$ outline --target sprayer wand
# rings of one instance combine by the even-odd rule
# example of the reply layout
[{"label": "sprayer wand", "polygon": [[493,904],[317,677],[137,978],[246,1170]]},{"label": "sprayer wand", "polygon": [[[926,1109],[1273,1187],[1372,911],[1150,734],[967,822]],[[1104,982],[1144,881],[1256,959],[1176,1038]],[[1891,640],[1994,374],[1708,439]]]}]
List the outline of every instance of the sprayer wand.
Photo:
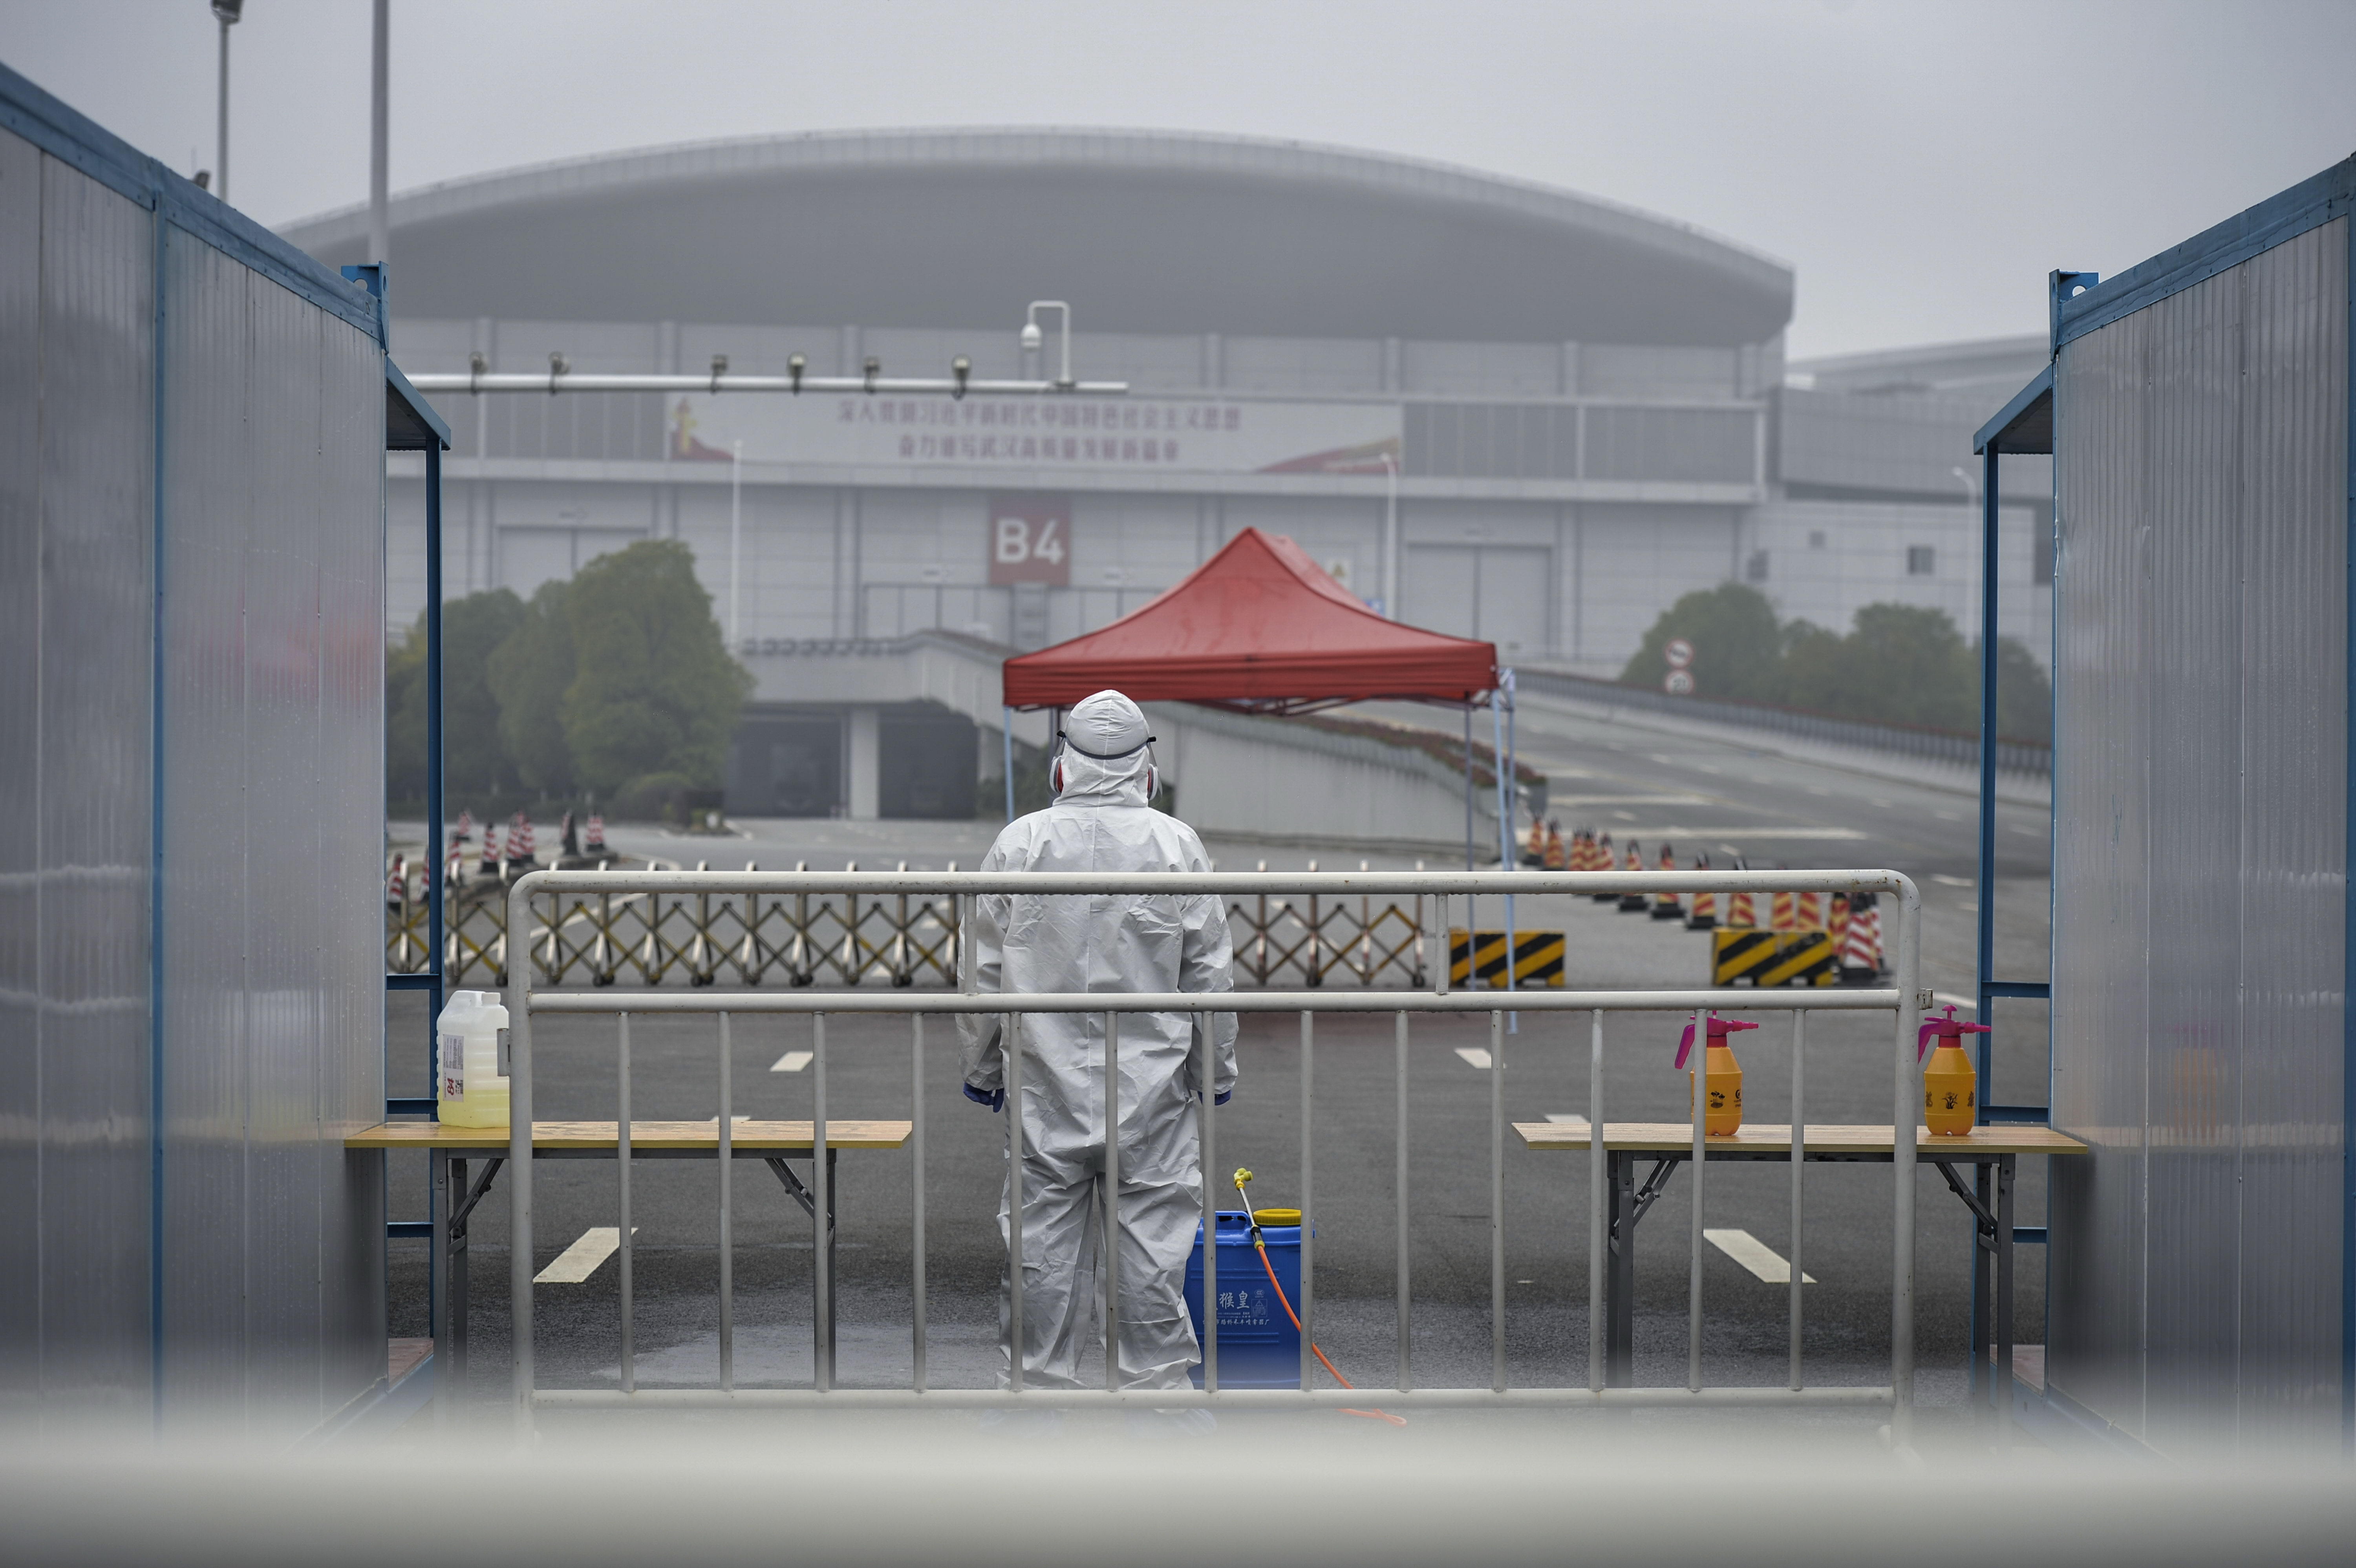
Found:
[{"label": "sprayer wand", "polygon": [[[1301,1321],[1289,1301],[1269,1257],[1260,1226],[1246,1189],[1254,1175],[1248,1168],[1237,1168],[1232,1179],[1244,1205],[1244,1214],[1253,1243],[1274,1293],[1296,1331],[1306,1336]],[[1343,1376],[1312,1339],[1309,1347],[1318,1360],[1344,1389],[1355,1391],[1355,1385]],[[1406,1425],[1406,1418],[1377,1410],[1344,1409],[1342,1413],[1371,1419],[1377,1419],[1400,1426]]]}]

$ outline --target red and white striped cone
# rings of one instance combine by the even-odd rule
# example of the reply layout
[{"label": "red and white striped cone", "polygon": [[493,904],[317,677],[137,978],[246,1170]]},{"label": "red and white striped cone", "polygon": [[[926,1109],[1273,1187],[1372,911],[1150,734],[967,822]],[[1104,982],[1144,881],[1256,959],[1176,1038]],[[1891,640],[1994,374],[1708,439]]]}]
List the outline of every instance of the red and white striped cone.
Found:
[{"label": "red and white striped cone", "polygon": [[444,881],[445,891],[459,885],[464,880],[463,853],[455,842],[450,848],[444,866]]},{"label": "red and white striped cone", "polygon": [[607,851],[602,816],[593,811],[587,820],[584,848],[584,855],[593,858],[605,855]]},{"label": "red and white striped cone", "polygon": [[1849,900],[1847,895],[1838,892],[1828,895],[1829,912],[1827,925],[1836,953],[1843,950],[1850,920]]},{"label": "red and white striped cone", "polygon": [[1796,929],[1803,933],[1814,933],[1825,930],[1820,894],[1815,891],[1804,891],[1796,894]]},{"label": "red and white striped cone", "polygon": [[1794,894],[1787,891],[1777,891],[1772,894],[1771,915],[1771,928],[1778,933],[1791,933],[1798,930],[1795,911]]},{"label": "red and white striped cone", "polygon": [[1852,983],[1869,984],[1879,977],[1881,968],[1879,912],[1877,904],[1869,903],[1851,913],[1841,951],[1840,964],[1843,978]]},{"label": "red and white striped cone", "polygon": [[[1600,836],[1594,850],[1596,869],[1605,871],[1617,869],[1619,863],[1612,846],[1610,834],[1606,832]],[[1591,895],[1595,902],[1611,903],[1617,901],[1617,895],[1609,892]]]},{"label": "red and white striped cone", "polygon": [[[1694,893],[1686,923],[1687,930],[1711,930],[1717,926],[1716,896],[1714,892],[1705,890]],[[1706,871],[1710,869],[1707,856],[1696,856],[1694,869]]]},{"label": "red and white striped cone", "polygon": [[1753,896],[1748,890],[1739,890],[1730,893],[1730,905],[1727,925],[1731,930],[1756,930],[1756,921]]},{"label": "red and white striped cone", "polygon": [[[1619,912],[1644,912],[1650,901],[1641,891],[1621,894],[1618,899]],[[1633,839],[1629,841],[1622,869],[1629,871],[1640,871],[1644,869],[1639,843]]]},{"label": "red and white striped cone", "polygon": [[470,811],[462,809],[461,816],[453,833],[453,842],[457,843],[471,843],[474,825]]},{"label": "red and white striped cone", "polygon": [[[1658,920],[1683,920],[1685,912],[1678,896],[1674,891],[1660,891],[1655,894],[1651,912],[1652,918]],[[1673,848],[1665,841],[1660,851],[1657,869],[1672,871],[1676,869]]]},{"label": "red and white striped cone", "polygon": [[487,879],[494,879],[498,875],[501,860],[498,845],[499,829],[498,823],[486,824],[481,855],[478,863],[477,875]]},{"label": "red and white striped cone", "polygon": [[386,885],[386,899],[389,906],[397,907],[407,901],[409,881],[404,856],[397,854],[393,857]]},{"label": "red and white striped cone", "polygon": [[515,816],[509,834],[507,859],[509,864],[535,869],[537,865],[533,829],[528,815],[519,811]]}]

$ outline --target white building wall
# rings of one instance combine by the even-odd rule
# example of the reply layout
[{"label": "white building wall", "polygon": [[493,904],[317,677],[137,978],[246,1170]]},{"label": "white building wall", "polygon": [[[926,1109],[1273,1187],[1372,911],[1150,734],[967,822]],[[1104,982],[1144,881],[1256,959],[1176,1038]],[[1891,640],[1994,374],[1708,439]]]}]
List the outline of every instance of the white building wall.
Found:
[{"label": "white building wall", "polygon": [[[1879,603],[1897,603],[1944,610],[1970,639],[1978,635],[1981,531],[1976,507],[1847,502],[1784,502],[1754,509],[1747,533],[1743,563],[1745,576],[1764,570],[1754,581],[1785,619],[1802,618],[1845,635],[1859,607]],[[2001,509],[1999,531],[1999,635],[2018,638],[2051,667],[2051,586],[2034,582],[2037,515],[2031,508],[2006,507]],[[1930,571],[1910,571],[1910,550],[1930,550]]]}]

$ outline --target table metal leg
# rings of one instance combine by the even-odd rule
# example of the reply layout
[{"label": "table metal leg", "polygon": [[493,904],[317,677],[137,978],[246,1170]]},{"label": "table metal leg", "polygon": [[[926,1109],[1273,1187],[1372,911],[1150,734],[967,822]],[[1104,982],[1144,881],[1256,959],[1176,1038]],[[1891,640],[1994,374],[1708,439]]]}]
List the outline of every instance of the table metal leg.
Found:
[{"label": "table metal leg", "polygon": [[450,1324],[452,1291],[450,1275],[451,1244],[450,1159],[446,1149],[429,1149],[429,1210],[432,1226],[429,1264],[429,1334],[438,1362],[439,1393],[455,1393],[455,1349],[451,1338]]},{"label": "table metal leg", "polygon": [[1978,1212],[1974,1215],[1975,1241],[1973,1258],[1971,1308],[1971,1373],[1967,1386],[1973,1397],[1981,1396],[1987,1388],[1988,1343],[1991,1324],[1989,1297],[1993,1275],[1991,1252],[1997,1238],[1986,1216],[1992,1212],[1991,1168],[1986,1161],[1975,1164],[1974,1189],[1978,1200]]},{"label": "table metal leg", "polygon": [[[837,1157],[841,1150],[830,1147],[826,1152],[827,1178],[826,1189],[827,1221],[825,1237],[827,1268],[813,1271],[814,1332],[819,1322],[835,1322],[837,1222]],[[806,1184],[787,1164],[788,1156],[768,1156],[764,1160],[807,1214],[815,1219],[817,1200],[810,1184]],[[830,1386],[835,1367],[832,1336],[819,1348],[815,1364],[821,1367]]]},{"label": "table metal leg", "polygon": [[2015,1156],[2001,1156],[1996,1167],[1997,1202],[1996,1253],[1997,1285],[1996,1323],[1997,1340],[1997,1362],[1992,1381],[2000,1432],[2008,1428],[2013,1402],[2014,1300],[2014,1253]]},{"label": "table metal leg", "polygon": [[[446,1209],[442,1221],[446,1238],[445,1305],[449,1355],[447,1375],[454,1400],[462,1403],[466,1394],[468,1280],[467,1216],[463,1200]],[[463,1196],[468,1188],[468,1161],[462,1157],[445,1157],[445,1167],[453,1189]]]},{"label": "table metal leg", "polygon": [[[1607,1276],[1606,1307],[1608,1344],[1607,1387],[1627,1387],[1633,1383],[1633,1322],[1634,1205],[1634,1156],[1625,1151],[1609,1151],[1610,1225],[1609,1239],[1611,1256]],[[1592,1136],[1601,1136],[1601,1129],[1596,1126]]]}]

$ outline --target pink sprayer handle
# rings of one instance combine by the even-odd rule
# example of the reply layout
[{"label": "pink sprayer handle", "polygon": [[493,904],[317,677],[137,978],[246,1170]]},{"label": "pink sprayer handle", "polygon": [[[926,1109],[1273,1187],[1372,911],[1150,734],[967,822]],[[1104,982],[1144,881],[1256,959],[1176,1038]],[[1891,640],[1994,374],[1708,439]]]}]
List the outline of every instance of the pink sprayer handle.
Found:
[{"label": "pink sprayer handle", "polygon": [[[1689,1022],[1682,1033],[1675,1066],[1680,1070],[1686,1066],[1695,1036],[1695,1026]],[[1755,1029],[1761,1027],[1760,1023],[1717,1019],[1713,1017],[1709,1022],[1719,1027],[1711,1032],[1727,1033]]]},{"label": "pink sprayer handle", "polygon": [[1964,1033],[1992,1033],[1991,1027],[1950,1019],[1930,1020],[1922,1025],[1918,1038],[1918,1063],[1924,1058],[1934,1037],[1943,1035],[1959,1040]]}]

